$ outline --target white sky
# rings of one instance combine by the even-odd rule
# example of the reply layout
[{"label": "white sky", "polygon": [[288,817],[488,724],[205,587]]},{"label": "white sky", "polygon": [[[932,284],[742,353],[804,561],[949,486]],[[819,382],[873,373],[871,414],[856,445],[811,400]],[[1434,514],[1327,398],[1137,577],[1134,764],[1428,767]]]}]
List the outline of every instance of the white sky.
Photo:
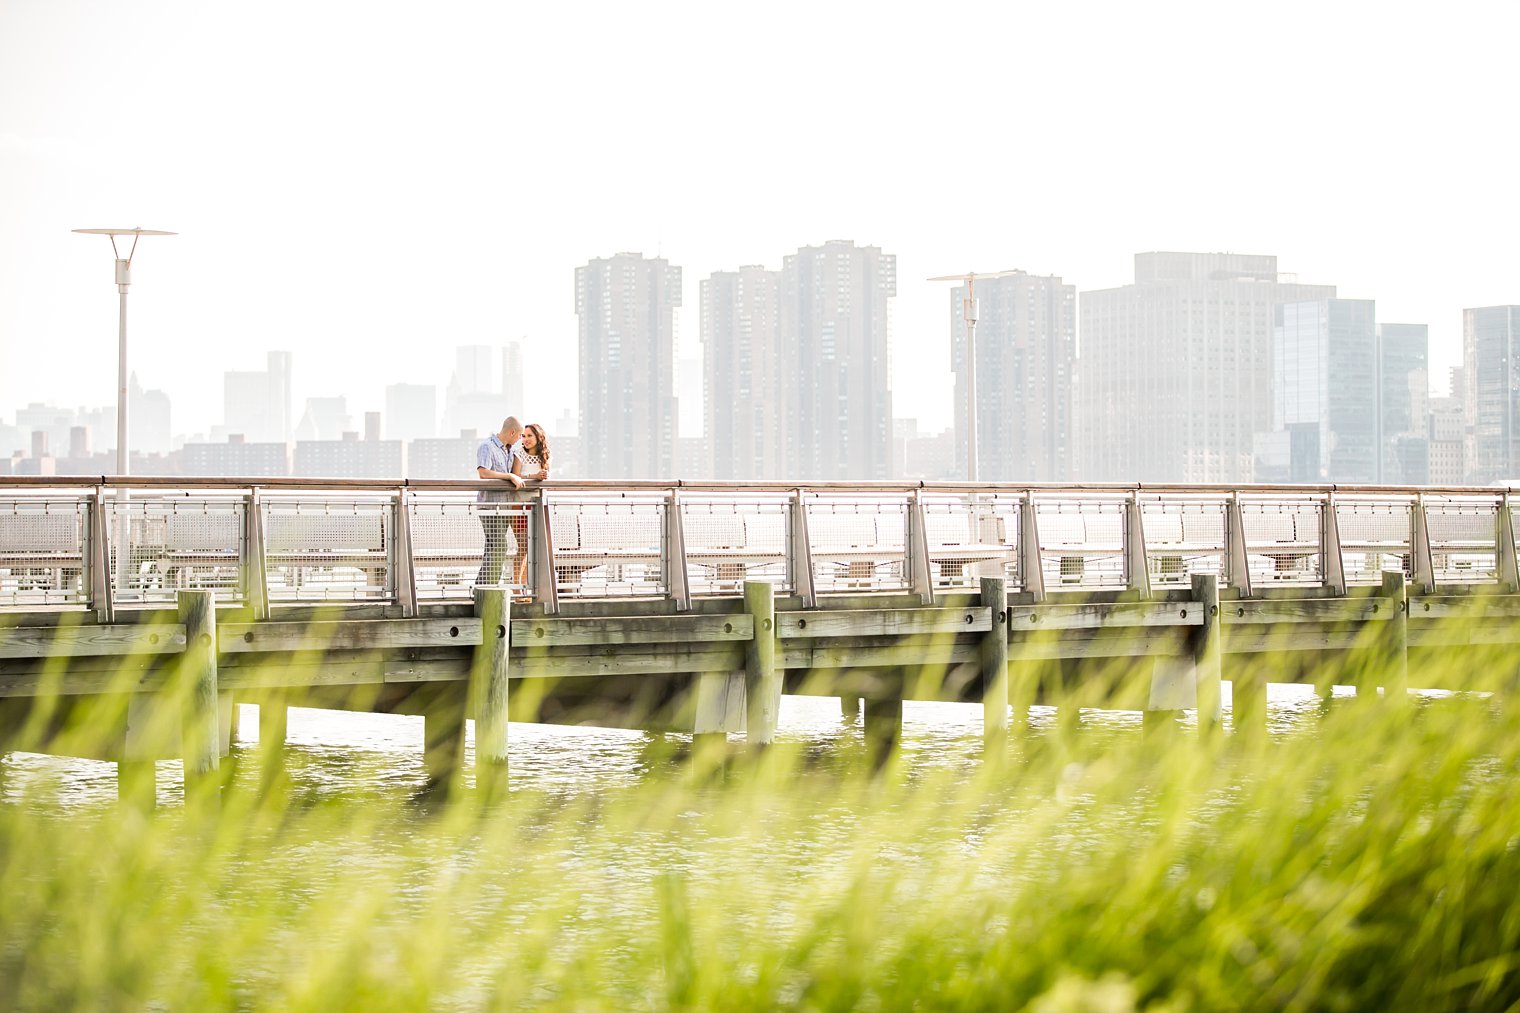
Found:
[{"label": "white sky", "polygon": [[897,412],[934,428],[951,423],[946,286],[923,282],[929,274],[1021,267],[1092,289],[1130,281],[1133,252],[1160,249],[1277,253],[1282,269],[1378,303],[1379,319],[1430,323],[1436,384],[1460,357],[1462,307],[1520,301],[1520,225],[1516,188],[1517,4],[1287,3],[1260,4],[1012,3],[898,7],[872,3],[654,4],[76,2],[0,0],[0,419],[28,400],[90,406],[114,403],[116,298],[106,240],[69,234],[74,227],[143,225],[182,233],[140,247],[131,298],[131,364],[146,385],[169,391],[179,432],[220,422],[222,370],[259,367],[269,347],[294,351],[296,398],[346,392],[351,413],[379,407],[386,382],[447,382],[454,344],[529,340],[527,415],[550,423],[577,400],[573,268],[589,258],[626,250],[663,253],[686,271],[680,354],[695,355],[699,339],[698,282],[712,270],[779,261],[798,246],[849,237],[899,256],[892,361]]}]

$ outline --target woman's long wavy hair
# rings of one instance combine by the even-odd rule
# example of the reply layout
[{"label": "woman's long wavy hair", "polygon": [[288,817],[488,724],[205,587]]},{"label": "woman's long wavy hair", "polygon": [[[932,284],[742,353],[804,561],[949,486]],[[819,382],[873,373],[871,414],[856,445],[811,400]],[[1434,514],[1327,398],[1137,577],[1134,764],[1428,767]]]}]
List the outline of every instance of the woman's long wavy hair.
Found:
[{"label": "woman's long wavy hair", "polygon": [[537,448],[535,453],[542,461],[546,470],[550,465],[550,452],[549,447],[544,429],[538,424],[531,423],[525,426],[525,431],[531,431],[535,437]]}]

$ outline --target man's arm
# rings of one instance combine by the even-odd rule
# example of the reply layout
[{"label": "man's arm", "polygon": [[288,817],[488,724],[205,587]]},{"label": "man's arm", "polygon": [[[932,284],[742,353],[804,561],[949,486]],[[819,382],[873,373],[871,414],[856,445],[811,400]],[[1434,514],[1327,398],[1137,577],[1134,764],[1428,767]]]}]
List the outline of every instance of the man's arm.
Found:
[{"label": "man's arm", "polygon": [[522,478],[514,474],[501,472],[493,470],[485,466],[478,466],[477,471],[479,479],[492,479],[509,481],[517,488],[521,488],[523,484]]}]

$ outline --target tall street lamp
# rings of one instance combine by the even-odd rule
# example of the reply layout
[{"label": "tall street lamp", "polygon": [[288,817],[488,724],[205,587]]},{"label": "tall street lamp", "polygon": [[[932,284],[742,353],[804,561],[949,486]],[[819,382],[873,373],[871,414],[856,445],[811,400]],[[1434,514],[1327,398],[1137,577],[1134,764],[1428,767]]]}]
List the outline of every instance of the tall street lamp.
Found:
[{"label": "tall street lamp", "polygon": [[[138,242],[142,236],[172,236],[174,232],[138,228],[122,229],[95,228],[91,229],[74,229],[74,233],[109,236],[115,256],[115,280],[119,293],[119,356],[117,422],[117,475],[128,476],[130,465],[128,431],[127,302],[131,263]],[[116,239],[121,236],[133,236],[132,245],[123,258]]]},{"label": "tall street lamp", "polygon": [[977,304],[974,291],[974,283],[977,278],[990,279],[1019,273],[1015,270],[989,273],[968,272],[962,275],[936,276],[926,280],[937,282],[947,281],[963,283],[966,288],[963,304],[963,317],[966,328],[966,358],[967,402],[965,407],[967,422],[968,481],[978,481],[976,360],[975,327],[977,316]]}]

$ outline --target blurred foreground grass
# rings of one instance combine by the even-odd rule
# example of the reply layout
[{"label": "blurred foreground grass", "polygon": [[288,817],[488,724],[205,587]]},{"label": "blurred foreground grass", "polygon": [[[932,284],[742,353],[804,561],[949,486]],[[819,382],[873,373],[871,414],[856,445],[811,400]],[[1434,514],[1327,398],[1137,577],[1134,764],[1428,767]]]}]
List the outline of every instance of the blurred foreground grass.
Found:
[{"label": "blurred foreground grass", "polygon": [[218,812],[174,805],[146,815],[113,804],[79,810],[50,806],[46,782],[12,783],[0,812],[0,1008],[337,1009],[546,1007],[572,1009],[1008,1009],[1031,1005],[1039,1010],[1505,1008],[1520,1000],[1520,805],[1514,789],[1520,718],[1499,699],[1460,694],[1397,706],[1338,698],[1317,721],[1273,737],[1109,734],[1048,728],[1017,736],[989,762],[941,766],[903,758],[875,777],[859,753],[824,757],[797,745],[779,745],[758,761],[658,763],[650,774],[575,794],[518,788],[498,804],[427,802],[403,793],[314,794],[286,781],[261,794],[255,776],[238,776]]}]

